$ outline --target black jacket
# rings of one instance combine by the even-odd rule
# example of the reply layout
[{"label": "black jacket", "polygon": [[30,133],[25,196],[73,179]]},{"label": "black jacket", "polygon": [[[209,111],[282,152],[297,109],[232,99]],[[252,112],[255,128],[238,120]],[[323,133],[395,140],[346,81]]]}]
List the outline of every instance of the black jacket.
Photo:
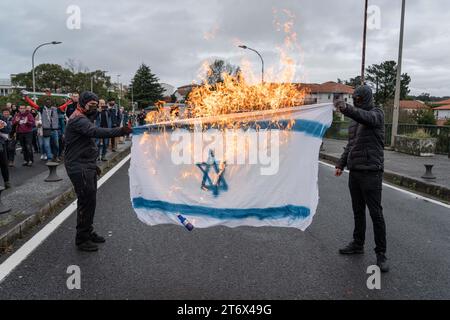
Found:
[{"label": "black jacket", "polygon": [[346,116],[352,119],[349,129],[349,140],[342,156],[335,167],[342,169],[346,167],[350,170],[357,171],[361,171],[365,170],[372,171],[384,171],[384,113],[379,107],[375,107],[372,102],[362,105],[359,109],[350,105],[346,105],[346,108],[341,112]]},{"label": "black jacket", "polygon": [[65,145],[64,156],[65,166],[68,174],[83,172],[83,170],[96,170],[96,159],[98,155],[98,148],[93,138],[108,138],[122,136],[123,134],[121,127],[112,129],[106,128],[97,128],[85,115],[77,114],[77,110],[69,120],[65,132]]}]

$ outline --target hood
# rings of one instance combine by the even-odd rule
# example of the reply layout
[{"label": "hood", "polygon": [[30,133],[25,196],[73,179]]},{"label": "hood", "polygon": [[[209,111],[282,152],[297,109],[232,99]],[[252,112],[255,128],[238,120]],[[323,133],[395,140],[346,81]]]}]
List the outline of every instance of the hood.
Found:
[{"label": "hood", "polygon": [[354,106],[365,110],[369,110],[373,108],[374,104],[372,90],[368,85],[363,85],[356,88],[353,94],[353,98]]}]

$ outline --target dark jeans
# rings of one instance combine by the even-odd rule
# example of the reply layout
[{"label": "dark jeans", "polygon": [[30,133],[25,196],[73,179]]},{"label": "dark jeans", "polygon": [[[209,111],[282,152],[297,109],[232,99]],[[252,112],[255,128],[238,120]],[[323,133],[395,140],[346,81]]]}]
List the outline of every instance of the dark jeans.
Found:
[{"label": "dark jeans", "polygon": [[37,130],[33,130],[32,133],[33,131],[32,145],[35,153],[39,153],[41,152],[40,147],[38,141]]},{"label": "dark jeans", "polygon": [[107,149],[109,144],[109,139],[107,138],[100,138],[98,139],[97,140],[98,152],[98,156],[100,156],[105,157],[107,153]]},{"label": "dark jeans", "polygon": [[84,170],[81,172],[68,174],[77,195],[77,208],[76,245],[79,245],[89,240],[93,230],[93,223],[96,205],[97,181],[97,174],[95,170]]},{"label": "dark jeans", "polygon": [[6,144],[7,154],[8,161],[14,162],[16,151],[16,140],[14,139],[10,139],[12,140],[8,140]]},{"label": "dark jeans", "polygon": [[8,162],[7,153],[6,144],[0,143],[0,166],[1,172],[4,182],[9,182],[9,173]]},{"label": "dark jeans", "polygon": [[386,253],[386,230],[385,221],[383,215],[383,209],[381,204],[382,194],[382,186],[383,172],[379,171],[351,171],[349,179],[349,187],[351,195],[354,215],[355,227],[353,236],[354,240],[357,245],[363,246],[365,241],[366,221],[366,205],[368,208],[373,224],[374,234],[376,247],[375,250],[376,253]]},{"label": "dark jeans", "polygon": [[24,158],[24,159],[27,163],[29,161],[33,162],[33,151],[32,146],[33,134],[34,133],[31,132],[27,133],[17,133],[17,139],[20,143],[22,147]]}]

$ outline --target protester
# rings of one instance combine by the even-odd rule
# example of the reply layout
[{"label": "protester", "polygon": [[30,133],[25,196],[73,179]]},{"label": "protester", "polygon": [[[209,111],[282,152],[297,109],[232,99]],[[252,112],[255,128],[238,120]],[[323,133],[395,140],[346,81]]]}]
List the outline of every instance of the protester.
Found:
[{"label": "protester", "polygon": [[352,242],[340,251],[341,254],[362,254],[364,250],[366,223],[366,206],[368,207],[373,224],[376,246],[377,264],[382,272],[388,272],[389,268],[386,256],[386,229],[381,202],[382,194],[382,184],[384,165],[384,112],[374,104],[372,92],[370,86],[364,85],[355,89],[353,97],[354,107],[344,102],[341,97],[334,101],[335,107],[352,121],[349,127],[349,140],[342,156],[336,166],[336,176],[341,176],[345,167],[350,170],[349,187],[352,200],[355,227]]},{"label": "protester", "polygon": [[[7,143],[9,139],[9,134],[11,131],[11,123],[8,117],[9,111],[8,109],[4,109],[0,118],[0,168],[3,180],[4,180],[4,187],[7,189],[11,188],[9,177],[9,173],[7,153]],[[6,117],[2,114],[7,114]]]},{"label": "protester", "polygon": [[145,125],[145,120],[146,116],[145,111],[143,108],[140,113],[139,113],[137,117],[138,125],[140,126]]},{"label": "protester", "polygon": [[13,118],[18,111],[17,106],[14,104],[12,104],[11,107],[11,116],[13,116]]},{"label": "protester", "polygon": [[41,113],[42,126],[43,130],[44,148],[47,155],[48,161],[53,161],[60,162],[59,153],[59,129],[60,129],[58,113],[58,109],[65,111],[67,107],[73,100],[69,100],[62,105],[58,107],[53,106],[51,100],[48,98],[46,98],[42,107],[39,106],[31,99],[24,93],[24,98],[30,106],[37,110]]},{"label": "protester", "polygon": [[38,114],[36,118],[34,119],[36,120],[37,134],[38,142],[40,150],[41,155],[40,159],[46,161],[47,159],[47,155],[45,151],[44,144],[43,134],[42,121],[41,113],[38,112]]},{"label": "protester", "polygon": [[96,165],[96,160],[98,153],[97,146],[92,138],[107,138],[118,137],[132,132],[132,129],[128,127],[116,128],[99,128],[94,125],[93,121],[96,117],[98,102],[98,98],[93,92],[85,92],[80,95],[77,110],[71,115],[66,128],[66,145],[64,155],[65,166],[68,175],[73,184],[78,199],[77,206],[77,232],[75,242],[79,250],[86,251],[98,251],[97,243],[102,243],[106,240],[94,232],[93,223],[96,205],[97,177],[100,173],[100,169]]},{"label": "protester", "polygon": [[[97,127],[102,128],[112,128],[112,124],[110,112],[104,100],[100,98],[99,103],[99,110],[100,110],[97,114],[96,120],[95,122]],[[106,158],[107,150],[109,143],[109,138],[98,138],[97,141],[97,146],[99,150],[98,160],[103,161],[107,161]]]},{"label": "protester", "polygon": [[76,92],[71,94],[70,102],[67,106],[66,110],[65,111],[66,119],[67,121],[75,110],[76,110],[79,98],[79,94]]},{"label": "protester", "polygon": [[[58,151],[58,155],[57,153],[58,158],[61,158],[63,154],[64,146],[64,134],[66,123],[66,112],[65,112],[59,108],[57,109],[59,126],[58,133],[58,139],[59,137],[58,144],[59,146]],[[66,110],[67,112],[67,107]]]},{"label": "protester", "polygon": [[[115,99],[111,97],[108,101],[108,107],[111,117],[112,128],[118,128],[120,124],[121,120],[121,117],[120,112],[116,104],[115,103]],[[111,148],[112,152],[116,152],[117,142],[115,137],[114,137],[112,138],[111,139]]]},{"label": "protester", "polygon": [[[129,117],[128,112],[126,111],[124,107],[120,107],[119,111],[120,113],[120,122],[119,127],[127,126],[130,124],[128,123]],[[125,138],[128,139],[129,135],[127,135],[124,137],[120,137],[120,143],[124,143],[125,139]]]},{"label": "protester", "polygon": [[5,145],[7,154],[8,164],[9,168],[14,166],[14,162],[16,149],[16,127],[13,123],[13,117],[10,112],[11,111],[7,108],[3,110],[2,114],[4,118],[10,126],[11,127],[11,131],[10,131],[8,140],[6,140]]},{"label": "protester", "polygon": [[15,116],[13,120],[13,125],[17,125],[16,131],[17,139],[20,143],[22,147],[24,157],[24,161],[23,166],[32,166],[33,162],[32,137],[32,130],[35,124],[34,119],[30,112],[25,109],[27,108],[23,105],[19,107],[19,112]]},{"label": "protester", "polygon": [[40,146],[38,140],[37,131],[38,129],[36,125],[36,119],[38,115],[38,111],[34,109],[29,106],[27,106],[27,110],[32,114],[35,120],[35,125],[33,128],[33,137],[32,144],[34,151],[34,153],[40,153]]}]

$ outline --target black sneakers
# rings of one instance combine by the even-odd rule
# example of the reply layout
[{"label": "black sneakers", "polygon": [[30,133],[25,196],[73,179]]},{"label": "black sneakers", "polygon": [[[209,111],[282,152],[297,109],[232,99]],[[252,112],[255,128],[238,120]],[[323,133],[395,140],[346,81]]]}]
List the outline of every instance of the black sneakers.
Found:
[{"label": "black sneakers", "polygon": [[382,273],[385,273],[389,271],[389,266],[385,254],[383,254],[379,253],[378,255],[377,253],[377,265]]},{"label": "black sneakers", "polygon": [[94,243],[105,243],[106,241],[104,237],[100,236],[94,232],[91,235],[91,236],[90,240]]},{"label": "black sneakers", "polygon": [[350,242],[347,246],[339,250],[339,253],[342,254],[350,255],[353,254],[363,254],[364,252],[364,248],[365,247],[356,245],[354,242]]},{"label": "black sneakers", "polygon": [[77,245],[78,250],[83,251],[89,252],[93,252],[98,251],[98,247],[95,243],[90,240],[89,240]]}]

